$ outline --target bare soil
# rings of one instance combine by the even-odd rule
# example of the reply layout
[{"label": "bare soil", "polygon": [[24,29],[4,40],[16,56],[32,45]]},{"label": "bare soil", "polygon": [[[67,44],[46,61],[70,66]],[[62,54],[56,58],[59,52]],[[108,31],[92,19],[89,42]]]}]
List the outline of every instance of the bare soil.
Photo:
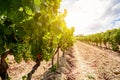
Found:
[{"label": "bare soil", "polygon": [[79,64],[81,68],[81,72],[83,77],[83,79],[78,79],[81,80],[92,80],[90,79],[99,80],[120,80],[120,53],[114,52],[112,50],[108,50],[106,49],[93,46],[80,42],[76,42],[75,45],[75,47],[74,47],[78,54],[80,56],[78,57],[81,61],[78,62],[83,62]]},{"label": "bare soil", "polygon": [[[67,50],[65,55],[65,59],[61,57],[60,60],[60,67],[61,72],[67,77],[63,80],[120,80],[120,53],[114,52],[111,50],[109,50],[90,45],[77,41],[72,48],[71,48]],[[8,71],[9,75],[11,78],[11,80],[22,80],[22,77],[27,75],[26,74],[31,70],[35,63],[31,61],[26,63],[23,61],[19,64],[17,64],[14,60],[14,58],[10,56],[8,62],[10,67],[9,67]],[[41,79],[44,75],[44,74],[51,66],[50,67],[51,63],[49,62],[45,62],[45,61],[41,63],[41,65],[37,70],[32,77],[32,80],[41,80]]]},{"label": "bare soil", "polygon": [[[22,80],[22,78],[27,76],[27,75],[32,69],[35,64],[35,62],[31,61],[27,62],[23,61],[20,63],[19,64],[15,62],[14,57],[12,56],[8,56],[9,61],[8,59],[9,68],[8,71],[9,76],[11,79],[12,80]],[[43,74],[50,66],[50,62],[46,62],[45,61],[41,62],[40,68],[39,66],[38,68],[32,76],[32,80],[40,80]]]}]

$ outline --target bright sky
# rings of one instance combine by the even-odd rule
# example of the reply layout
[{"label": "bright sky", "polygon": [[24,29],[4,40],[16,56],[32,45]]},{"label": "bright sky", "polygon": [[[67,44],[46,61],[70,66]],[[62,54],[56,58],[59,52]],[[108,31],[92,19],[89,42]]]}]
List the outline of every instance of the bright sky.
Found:
[{"label": "bright sky", "polygon": [[120,28],[120,0],[62,0],[60,10],[61,12],[65,10],[63,9],[67,9],[68,13],[65,19],[66,21],[67,26],[70,27],[74,26],[75,28],[75,35],[82,34],[90,34],[99,32],[109,30],[107,29]]}]

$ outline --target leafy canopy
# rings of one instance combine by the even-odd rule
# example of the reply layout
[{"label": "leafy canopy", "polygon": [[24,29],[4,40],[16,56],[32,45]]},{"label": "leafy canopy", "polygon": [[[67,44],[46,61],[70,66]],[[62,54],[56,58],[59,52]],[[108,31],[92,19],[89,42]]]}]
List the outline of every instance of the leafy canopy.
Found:
[{"label": "leafy canopy", "polygon": [[4,51],[12,49],[13,50],[13,54],[15,58],[16,61],[19,62],[23,59],[26,61],[31,60],[29,59],[35,60],[37,55],[38,54],[42,55],[42,60],[44,60],[48,61],[53,55],[55,51],[58,47],[59,45],[62,50],[67,49],[67,47],[72,46],[73,42],[73,36],[74,28],[70,29],[68,29],[64,20],[65,15],[66,17],[67,11],[65,10],[64,14],[58,13],[58,9],[60,5],[60,1],[62,0],[0,0],[0,55],[4,54]]}]

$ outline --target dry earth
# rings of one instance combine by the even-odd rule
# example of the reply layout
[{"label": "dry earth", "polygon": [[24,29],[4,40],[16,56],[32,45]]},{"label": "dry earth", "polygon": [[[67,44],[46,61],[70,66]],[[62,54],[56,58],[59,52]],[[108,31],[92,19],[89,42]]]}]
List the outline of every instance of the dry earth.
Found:
[{"label": "dry earth", "polygon": [[[82,63],[80,65],[83,71],[81,71],[82,74],[88,78],[90,78],[88,79],[87,79],[84,77],[83,76],[83,80],[89,80],[89,79],[94,78],[96,80],[120,80],[120,53],[114,52],[110,50],[105,50],[107,49],[100,48],[93,46],[80,42],[76,42],[75,44],[75,48],[78,50],[75,50],[79,53],[79,57],[77,58],[79,58],[83,61],[81,61]],[[83,63],[83,68],[82,66]]]},{"label": "dry earth", "polygon": [[[69,49],[66,53],[65,58],[60,57],[60,69],[62,73],[62,74],[66,75],[66,79],[63,80],[120,80],[120,53],[114,52],[113,51],[102,48],[97,47],[93,46],[77,41],[72,48]],[[11,80],[22,80],[22,77],[26,75],[32,68],[32,67],[35,63],[31,61],[26,63],[24,61],[19,64],[18,64],[14,61],[13,57],[9,57],[9,59],[8,61],[10,66],[8,72],[11,78]],[[45,71],[47,71],[50,66],[50,62],[45,62],[45,61],[41,63],[41,65],[35,73],[32,78],[32,80],[40,80],[44,75]]]}]

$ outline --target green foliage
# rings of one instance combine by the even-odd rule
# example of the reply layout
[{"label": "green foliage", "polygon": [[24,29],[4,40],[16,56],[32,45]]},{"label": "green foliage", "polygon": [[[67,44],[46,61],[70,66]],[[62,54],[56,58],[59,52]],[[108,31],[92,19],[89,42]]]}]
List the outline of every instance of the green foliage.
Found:
[{"label": "green foliage", "polygon": [[96,80],[94,76],[90,74],[86,77],[88,77],[90,79]]},{"label": "green foliage", "polygon": [[26,74],[25,76],[22,76],[22,80],[27,80]]},{"label": "green foliage", "polygon": [[31,58],[31,46],[28,44],[17,44],[16,49],[14,49],[14,54],[13,52],[15,59],[18,63],[23,59],[26,61],[30,60]]},{"label": "green foliage", "polygon": [[39,53],[42,57],[42,60],[46,60],[46,61],[50,60],[54,53],[58,47],[59,46],[63,51],[67,49],[69,47],[73,45],[74,40],[73,31],[74,33],[74,28],[68,29],[67,27],[64,19],[67,14],[67,11],[65,10],[64,14],[58,13],[58,9],[60,5],[60,1],[62,0],[53,0],[55,1],[49,0],[0,0],[0,55],[2,55],[4,51],[12,49],[13,50],[13,54],[15,58],[16,61],[19,62],[23,59],[26,61],[31,60],[36,60],[37,53],[38,55]]},{"label": "green foliage", "polygon": [[7,58],[5,60],[7,64],[9,62],[9,58]]},{"label": "green foliage", "polygon": [[54,64],[50,69],[51,72],[56,72],[57,68],[57,64]]},{"label": "green foliage", "polygon": [[78,38],[79,40],[85,42],[94,44],[94,43],[98,46],[99,43],[101,47],[101,44],[104,44],[107,48],[107,45],[110,45],[112,47],[108,47],[115,51],[119,51],[120,39],[120,28],[117,29],[107,30],[106,32],[98,33],[86,36],[82,36]]},{"label": "green foliage", "polygon": [[61,38],[60,39],[59,46],[63,52],[64,51],[68,49],[68,48],[72,46],[75,40],[75,39],[73,34],[75,29],[74,28],[73,26],[71,29],[68,29],[64,20],[64,18],[67,14],[66,9],[63,15],[60,16],[63,16],[58,19],[60,19],[62,23],[59,24],[62,26],[61,32],[62,30]]},{"label": "green foliage", "polygon": [[11,76],[10,78],[9,76],[7,80],[12,80]]}]

